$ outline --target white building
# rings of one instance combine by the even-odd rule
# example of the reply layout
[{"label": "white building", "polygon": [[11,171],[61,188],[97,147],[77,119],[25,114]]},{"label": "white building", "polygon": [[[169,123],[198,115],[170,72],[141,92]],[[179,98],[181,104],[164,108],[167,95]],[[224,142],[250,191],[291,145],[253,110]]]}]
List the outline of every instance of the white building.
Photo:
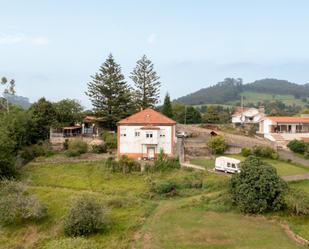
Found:
[{"label": "white building", "polygon": [[309,139],[309,117],[286,117],[282,116],[280,117],[266,117],[260,121],[259,128],[259,133],[264,135],[264,137],[272,141],[276,141],[280,140],[285,141],[290,141],[294,139],[299,139],[297,140],[305,139]]},{"label": "white building", "polygon": [[260,109],[254,108],[244,108],[238,107],[240,108],[237,108],[232,116],[232,122],[234,125],[251,124],[258,124],[265,115],[264,112],[264,108],[258,108]]},{"label": "white building", "polygon": [[118,122],[118,157],[125,155],[134,158],[139,158],[154,159],[162,149],[165,154],[169,156],[174,156],[174,151],[176,140],[176,122],[160,113],[152,109],[148,108]]}]

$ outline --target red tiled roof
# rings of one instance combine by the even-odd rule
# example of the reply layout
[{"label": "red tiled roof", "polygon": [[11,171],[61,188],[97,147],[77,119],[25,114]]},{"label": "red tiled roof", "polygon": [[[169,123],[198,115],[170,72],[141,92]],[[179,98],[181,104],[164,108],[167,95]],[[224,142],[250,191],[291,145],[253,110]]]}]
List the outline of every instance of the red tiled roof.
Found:
[{"label": "red tiled roof", "polygon": [[162,124],[165,125],[172,125],[177,123],[175,121],[156,111],[150,108],[146,108],[148,109],[143,110],[128,117],[118,122],[119,125],[126,124],[131,124],[150,125]]},{"label": "red tiled roof", "polygon": [[144,126],[140,129],[151,130],[158,130],[161,128],[157,126],[147,125],[148,126]]},{"label": "red tiled roof", "polygon": [[297,117],[281,116],[274,116],[272,117],[266,117],[266,119],[269,119],[273,121],[273,122],[282,123],[309,123],[309,117]]},{"label": "red tiled roof", "polygon": [[82,120],[85,122],[92,122],[97,120],[98,119],[94,116],[87,116]]}]

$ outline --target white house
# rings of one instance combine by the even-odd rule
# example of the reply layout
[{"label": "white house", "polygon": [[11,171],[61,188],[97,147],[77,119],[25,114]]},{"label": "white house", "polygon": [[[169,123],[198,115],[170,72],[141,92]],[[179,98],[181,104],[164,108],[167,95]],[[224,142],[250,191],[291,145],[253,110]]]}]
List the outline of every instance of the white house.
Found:
[{"label": "white house", "polygon": [[149,159],[155,159],[162,148],[162,151],[169,156],[174,156],[174,151],[176,140],[176,122],[160,113],[152,109],[148,108],[118,122],[118,157],[125,155],[132,158]]},{"label": "white house", "polygon": [[302,139],[309,139],[309,117],[297,117],[279,116],[277,117],[266,117],[260,121],[259,129],[259,133],[264,135],[264,137],[272,141],[276,141],[280,140],[285,141],[289,141],[295,139],[301,140]]},{"label": "white house", "polygon": [[260,109],[254,108],[247,108],[237,107],[232,117],[232,122],[234,125],[249,124],[258,124],[263,117],[265,116],[264,112],[264,108],[258,108]]}]

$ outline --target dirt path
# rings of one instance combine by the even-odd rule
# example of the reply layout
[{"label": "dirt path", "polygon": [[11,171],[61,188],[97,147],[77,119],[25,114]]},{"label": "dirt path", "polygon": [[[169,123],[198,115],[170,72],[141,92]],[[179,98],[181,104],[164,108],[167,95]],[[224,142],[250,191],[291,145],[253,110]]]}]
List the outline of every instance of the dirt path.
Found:
[{"label": "dirt path", "polygon": [[303,165],[304,166],[309,167],[309,160],[304,158],[302,158],[289,151],[285,150],[278,150],[279,155],[281,159],[285,159],[286,160],[290,159],[292,161]]},{"label": "dirt path", "polygon": [[151,245],[153,244],[154,236],[153,237],[153,232],[151,229],[153,225],[154,224],[160,219],[163,214],[174,208],[175,208],[175,203],[171,201],[161,201],[161,202],[156,209],[154,214],[148,218],[142,229],[143,230],[138,231],[134,237],[135,237],[135,241],[134,245],[132,245],[131,249],[152,249]]},{"label": "dirt path", "polygon": [[309,173],[304,173],[302,174],[293,175],[287,176],[282,176],[281,178],[286,181],[288,182],[293,181],[304,180],[309,179]]}]

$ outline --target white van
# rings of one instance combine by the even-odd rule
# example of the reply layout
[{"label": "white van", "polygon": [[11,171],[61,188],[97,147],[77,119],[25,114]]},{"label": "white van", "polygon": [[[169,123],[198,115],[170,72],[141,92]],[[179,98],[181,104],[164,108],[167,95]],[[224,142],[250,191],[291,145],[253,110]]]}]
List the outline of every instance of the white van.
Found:
[{"label": "white van", "polygon": [[217,157],[215,163],[215,170],[222,171],[223,171],[226,173],[235,173],[240,172],[240,160],[228,157],[220,156],[222,157]]}]

